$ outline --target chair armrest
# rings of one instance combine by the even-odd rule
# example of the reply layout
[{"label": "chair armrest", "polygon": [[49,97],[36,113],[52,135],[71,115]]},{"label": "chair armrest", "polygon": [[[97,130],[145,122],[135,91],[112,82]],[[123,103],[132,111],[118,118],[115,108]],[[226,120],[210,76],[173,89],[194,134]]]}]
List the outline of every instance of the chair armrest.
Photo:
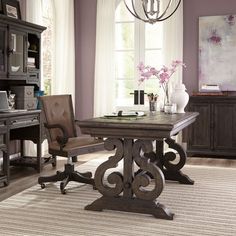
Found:
[{"label": "chair armrest", "polygon": [[63,149],[68,141],[69,137],[68,138],[68,134],[66,130],[62,125],[58,124],[53,124],[51,125],[44,123],[45,128],[50,129],[55,129],[57,128],[61,130],[63,135],[64,136],[58,136],[56,137],[56,141],[57,141],[59,145],[61,150]]}]

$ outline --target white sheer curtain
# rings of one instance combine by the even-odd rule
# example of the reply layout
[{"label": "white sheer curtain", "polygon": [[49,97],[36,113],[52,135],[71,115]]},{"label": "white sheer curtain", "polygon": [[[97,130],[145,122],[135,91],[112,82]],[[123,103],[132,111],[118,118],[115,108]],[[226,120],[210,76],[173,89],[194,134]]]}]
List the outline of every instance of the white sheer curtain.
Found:
[{"label": "white sheer curtain", "polygon": [[26,0],[26,21],[28,21],[36,24],[43,25],[43,18],[42,11],[43,13],[42,6],[42,0]]},{"label": "white sheer curtain", "polygon": [[[170,18],[163,22],[163,63],[168,66],[172,61],[173,60],[183,60],[183,0],[177,10]],[[170,86],[170,93],[172,89],[176,84],[182,83],[182,68],[178,68],[178,69],[174,75],[172,76]],[[175,2],[172,7],[177,5],[178,0],[173,0],[173,2]]]},{"label": "white sheer curtain", "polygon": [[94,116],[101,116],[107,113],[114,111],[115,105],[115,84],[114,51],[114,45],[115,41],[114,38],[115,32],[114,34],[115,16],[115,12],[116,0],[97,0],[97,11],[96,34],[96,45],[95,68],[94,96]]},{"label": "white sheer curtain", "polygon": [[[25,4],[26,10],[26,21],[37,24],[42,25],[43,25],[43,16],[42,1],[40,0],[26,0]],[[25,149],[26,155],[32,155],[32,156],[36,155],[36,145],[29,141],[25,141]],[[42,151],[43,154],[45,154],[47,149],[47,143],[46,140],[43,144]],[[43,68],[41,68],[41,76],[43,73]],[[41,64],[42,66],[42,62],[41,60]],[[42,56],[41,59],[42,61]],[[42,51],[41,52],[42,54]]]},{"label": "white sheer curtain", "polygon": [[67,93],[72,95],[73,99],[75,95],[75,53],[74,30],[74,0],[54,0],[55,8],[55,55],[55,77],[52,81],[52,94],[60,94]]},{"label": "white sheer curtain", "polygon": [[[163,61],[165,65],[169,65],[170,64],[172,60],[183,60],[183,0],[175,13],[167,20],[163,22]],[[172,92],[175,85],[182,83],[182,66],[181,68],[179,67],[176,72],[175,72],[171,78],[168,88],[169,90],[169,95]],[[181,132],[175,137],[176,141],[180,144],[182,144],[182,132]],[[172,5],[176,7],[178,0],[174,0],[172,1],[176,3]],[[165,148],[167,148],[166,145]]]},{"label": "white sheer curtain", "polygon": [[[53,56],[53,60],[54,64],[52,67],[55,72],[53,74],[56,76],[51,79],[52,87],[52,94],[71,94],[73,99],[75,95],[75,58],[74,25],[74,0],[25,0],[26,12],[26,21],[28,21],[36,24],[43,25],[43,9],[45,1],[51,1],[50,3],[54,8],[55,16],[54,22],[55,22],[54,26],[55,36],[50,40],[53,40],[53,45],[55,45]],[[26,144],[26,153],[32,154],[36,152],[35,146],[28,142]],[[43,144],[43,154],[47,149],[47,145]],[[41,66],[41,75],[43,75],[43,69]]]},{"label": "white sheer curtain", "polygon": [[[75,91],[75,53],[74,30],[74,0],[46,0],[51,2],[54,7],[55,13],[54,18],[55,37],[53,38],[55,47],[54,51],[53,60],[55,63],[53,67],[55,71],[55,76],[52,80],[52,94],[60,94],[67,93],[72,94],[72,97],[74,97]],[[43,14],[44,0],[26,0],[26,20],[30,22],[38,24],[43,25]]]}]

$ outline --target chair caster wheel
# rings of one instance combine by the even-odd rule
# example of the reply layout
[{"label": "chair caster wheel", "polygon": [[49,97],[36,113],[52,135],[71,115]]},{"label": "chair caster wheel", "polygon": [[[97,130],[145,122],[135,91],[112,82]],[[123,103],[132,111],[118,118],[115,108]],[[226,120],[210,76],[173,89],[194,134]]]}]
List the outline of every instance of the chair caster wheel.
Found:
[{"label": "chair caster wheel", "polygon": [[41,186],[42,190],[43,189],[46,187],[44,183],[42,183]]},{"label": "chair caster wheel", "polygon": [[52,163],[52,167],[56,167],[56,163]]},{"label": "chair caster wheel", "polygon": [[60,185],[60,189],[62,194],[66,194],[66,190],[63,182],[61,182]]},{"label": "chair caster wheel", "polygon": [[66,194],[66,189],[64,189],[62,190],[61,191],[62,194]]}]

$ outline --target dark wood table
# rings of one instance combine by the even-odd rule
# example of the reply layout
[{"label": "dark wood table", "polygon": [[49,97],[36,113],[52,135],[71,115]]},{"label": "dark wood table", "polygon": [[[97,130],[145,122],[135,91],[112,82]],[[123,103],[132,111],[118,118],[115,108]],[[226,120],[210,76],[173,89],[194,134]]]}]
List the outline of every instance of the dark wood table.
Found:
[{"label": "dark wood table", "polygon": [[[107,118],[103,117],[84,120],[78,122],[81,129],[82,133],[97,137],[107,138],[104,144],[106,150],[115,150],[115,154],[109,157],[107,161],[98,166],[95,173],[95,184],[97,189],[103,196],[84,208],[87,210],[100,211],[104,209],[150,214],[158,218],[173,220],[174,214],[163,205],[157,202],[158,196],[162,193],[165,183],[165,179],[177,181],[183,184],[193,184],[194,182],[186,175],[181,172],[181,170],[185,164],[186,160],[186,154],[182,147],[171,138],[196,120],[198,113],[194,112],[189,112],[182,114],[166,114],[161,112],[154,114],[148,114],[143,117],[123,117]],[[115,171],[107,176],[108,185],[104,183],[106,171],[115,167],[123,158],[123,173]],[[165,142],[172,149],[164,154],[163,146]],[[151,182],[155,184],[151,188],[147,188]]]}]

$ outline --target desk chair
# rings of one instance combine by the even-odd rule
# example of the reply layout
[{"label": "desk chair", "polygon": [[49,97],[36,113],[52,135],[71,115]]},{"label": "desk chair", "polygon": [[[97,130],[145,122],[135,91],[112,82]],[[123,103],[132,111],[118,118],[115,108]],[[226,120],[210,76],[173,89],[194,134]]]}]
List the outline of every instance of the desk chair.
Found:
[{"label": "desk chair", "polygon": [[74,114],[73,109],[71,95],[55,95],[51,96],[44,96],[40,97],[41,105],[45,123],[44,124],[47,138],[48,142],[49,154],[51,154],[54,159],[57,156],[59,156],[68,158],[67,164],[65,164],[65,169],[63,172],[59,171],[53,176],[42,176],[38,178],[38,182],[42,188],[45,188],[45,182],[52,182],[61,181],[60,186],[61,193],[65,194],[66,192],[65,188],[69,181],[73,181],[85,183],[90,184],[94,186],[94,179],[91,178],[92,172],[80,173],[74,170],[74,166],[71,160],[73,156],[74,157],[78,156],[78,155],[96,151],[103,150],[103,143],[101,139],[97,139],[90,137],[77,136],[76,127],[76,122],[74,118]]}]

